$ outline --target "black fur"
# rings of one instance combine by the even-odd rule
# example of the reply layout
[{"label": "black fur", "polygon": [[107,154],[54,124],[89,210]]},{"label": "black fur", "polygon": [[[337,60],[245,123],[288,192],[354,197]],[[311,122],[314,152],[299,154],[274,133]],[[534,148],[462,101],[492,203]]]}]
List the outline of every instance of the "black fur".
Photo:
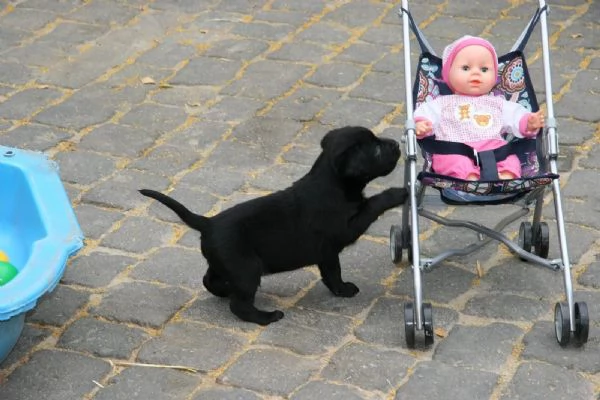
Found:
[{"label": "black fur", "polygon": [[265,325],[283,318],[283,312],[277,310],[268,312],[257,309],[253,304],[262,275],[292,270],[316,264],[320,271],[323,282],[335,296],[352,297],[360,290],[352,283],[342,281],[339,254],[346,246],[354,243],[384,211],[404,203],[408,192],[403,188],[390,188],[370,198],[363,197],[363,188],[373,179],[389,174],[395,167],[400,155],[399,145],[395,140],[378,138],[369,129],[358,127],[346,127],[328,132],[321,142],[322,151],[309,172],[287,189],[239,204],[210,218],[195,214],[174,199],[153,190],[141,189],[143,195],[156,199],[171,209],[189,226],[201,232],[201,250],[208,262],[208,270],[203,280],[205,287],[216,296],[230,297],[230,310],[243,320]]}]

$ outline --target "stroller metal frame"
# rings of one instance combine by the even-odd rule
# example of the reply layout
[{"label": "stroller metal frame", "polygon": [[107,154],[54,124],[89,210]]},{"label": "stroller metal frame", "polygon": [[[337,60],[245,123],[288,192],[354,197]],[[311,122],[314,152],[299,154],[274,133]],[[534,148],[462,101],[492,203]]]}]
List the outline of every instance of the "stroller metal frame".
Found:
[{"label": "stroller metal frame", "polygon": [[[500,241],[522,259],[540,266],[563,272],[566,303],[557,303],[555,310],[555,331],[558,342],[562,346],[568,344],[571,334],[575,335],[577,345],[587,342],[588,324],[587,307],[584,302],[578,303],[574,302],[570,263],[567,246],[559,180],[554,178],[551,183],[553,196],[561,258],[549,260],[522,249],[522,243],[516,244],[500,231],[513,222],[529,213],[531,204],[535,203],[532,226],[533,232],[540,228],[545,187],[537,188],[528,193],[519,201],[523,204],[519,210],[504,218],[492,229],[474,222],[449,219],[423,209],[422,204],[426,188],[417,178],[417,156],[419,149],[416,136],[413,105],[410,42],[408,0],[402,0],[402,7],[399,13],[403,22],[404,57],[406,100],[406,122],[403,140],[405,147],[405,167],[404,182],[409,191],[409,200],[403,205],[402,227],[392,226],[390,234],[390,246],[393,261],[399,261],[403,247],[408,250],[413,273],[414,303],[405,303],[405,326],[407,346],[414,347],[414,332],[424,330],[426,346],[433,343],[433,326],[431,305],[423,302],[422,271],[428,271],[449,257],[467,255],[483,247],[492,240]],[[533,17],[517,41],[519,43],[531,25],[537,23],[536,17],[541,24],[543,60],[547,114],[545,127],[541,135],[542,146],[546,151],[545,160],[540,160],[551,173],[558,174],[557,160],[559,151],[556,120],[554,116],[549,47],[546,14],[547,7],[544,0],[539,0],[539,15]],[[452,249],[445,251],[433,258],[422,258],[420,253],[419,238],[419,215],[446,226],[467,228],[479,233],[479,241],[460,249]],[[421,47],[436,55],[424,37],[418,36]],[[418,29],[413,21],[413,29]],[[519,233],[519,242],[523,241]],[[399,259],[395,253],[400,253]]]}]

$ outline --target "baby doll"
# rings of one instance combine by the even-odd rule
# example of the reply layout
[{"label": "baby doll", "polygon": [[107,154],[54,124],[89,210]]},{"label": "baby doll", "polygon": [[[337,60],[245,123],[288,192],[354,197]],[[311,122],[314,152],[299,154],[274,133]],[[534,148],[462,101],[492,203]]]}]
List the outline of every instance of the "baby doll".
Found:
[{"label": "baby doll", "polygon": [[[500,133],[510,130],[516,137],[533,137],[544,124],[544,117],[541,111],[531,113],[521,105],[507,100],[502,96],[494,96],[488,95],[496,83],[498,72],[498,64],[496,52],[491,43],[479,37],[465,36],[445,47],[442,60],[442,78],[452,91],[452,95],[442,96],[423,104],[415,110],[416,134],[418,139],[434,134],[440,140],[464,143],[478,151],[492,150],[507,144]],[[480,176],[480,169],[470,158],[460,155],[452,155],[432,154],[432,170],[439,174],[467,180],[478,180]],[[498,175],[500,179],[513,179],[521,176],[521,168],[519,158],[514,154],[497,163]]]}]

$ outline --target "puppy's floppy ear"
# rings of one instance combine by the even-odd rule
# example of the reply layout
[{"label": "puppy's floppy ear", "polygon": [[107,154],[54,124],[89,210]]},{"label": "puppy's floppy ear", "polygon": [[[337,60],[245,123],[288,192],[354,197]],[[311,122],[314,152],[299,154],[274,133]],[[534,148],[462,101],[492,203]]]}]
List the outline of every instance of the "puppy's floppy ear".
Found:
[{"label": "puppy's floppy ear", "polygon": [[333,168],[337,174],[343,175],[347,175],[346,166],[348,160],[345,154],[351,149],[371,139],[375,136],[369,129],[362,127],[347,126],[342,128],[336,129],[329,132],[322,138],[321,145],[323,151],[328,157]]}]

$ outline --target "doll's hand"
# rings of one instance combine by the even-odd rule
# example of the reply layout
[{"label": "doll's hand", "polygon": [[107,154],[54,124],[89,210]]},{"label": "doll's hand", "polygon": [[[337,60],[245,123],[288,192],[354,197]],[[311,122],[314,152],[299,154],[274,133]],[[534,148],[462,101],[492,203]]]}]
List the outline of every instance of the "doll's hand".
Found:
[{"label": "doll's hand", "polygon": [[540,129],[544,127],[544,116],[541,110],[539,112],[533,113],[530,114],[527,121],[527,131],[531,132],[535,132]]},{"label": "doll's hand", "polygon": [[431,121],[427,120],[422,120],[415,123],[415,131],[417,138],[420,138],[430,133],[432,130],[433,125],[432,125]]}]

